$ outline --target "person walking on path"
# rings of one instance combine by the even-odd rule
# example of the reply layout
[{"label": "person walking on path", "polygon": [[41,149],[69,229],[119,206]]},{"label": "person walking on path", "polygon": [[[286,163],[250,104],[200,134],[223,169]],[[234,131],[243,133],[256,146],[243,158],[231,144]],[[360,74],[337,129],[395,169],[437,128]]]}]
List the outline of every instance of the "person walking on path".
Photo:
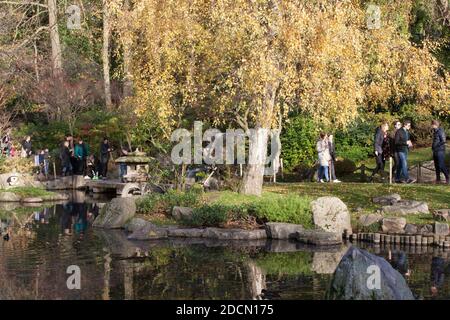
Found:
[{"label": "person walking on path", "polygon": [[[317,143],[316,145],[316,149],[318,153],[319,165],[318,177],[318,181],[322,183],[325,182],[329,182],[329,173],[328,175],[329,164],[331,157],[329,150],[328,138],[326,134],[324,133],[320,133],[320,138]],[[325,177],[325,181],[324,180]]]},{"label": "person walking on path", "polygon": [[329,165],[330,169],[330,178],[333,183],[340,183],[341,181],[336,178],[335,170],[336,156],[335,145],[334,140],[334,136],[330,134],[329,136],[328,134],[328,141],[329,151],[331,158]]},{"label": "person walking on path", "polygon": [[447,185],[450,183],[449,174],[448,168],[446,167],[445,160],[446,136],[444,130],[440,125],[440,122],[434,119],[431,123],[433,131],[432,149],[433,153],[433,158],[435,167],[436,175],[436,183],[441,183],[441,173],[443,173],[445,177]]},{"label": "person walking on path", "polygon": [[408,162],[407,164],[408,158],[409,148],[413,147],[410,139],[410,135],[409,131],[411,127],[411,121],[407,120],[403,122],[403,127],[396,132],[395,139],[395,147],[398,154],[398,164],[396,172],[396,183],[413,183],[414,180],[409,179],[408,166]]},{"label": "person walking on path", "polygon": [[69,141],[64,141],[64,142],[60,152],[60,156],[62,169],[62,176],[72,175],[73,170],[71,162],[71,153],[69,147]]},{"label": "person walking on path", "polygon": [[384,172],[386,159],[389,155],[385,154],[387,150],[386,148],[386,144],[389,144],[387,131],[388,133],[389,126],[387,121],[379,126],[376,130],[374,140],[374,152],[376,159],[376,167],[374,170],[370,179],[370,181],[373,181],[375,175],[379,173],[384,179]]},{"label": "person walking on path", "polygon": [[100,175],[102,179],[106,179],[108,170],[108,164],[110,157],[110,153],[112,150],[109,144],[108,138],[105,137],[101,145],[100,150]]}]

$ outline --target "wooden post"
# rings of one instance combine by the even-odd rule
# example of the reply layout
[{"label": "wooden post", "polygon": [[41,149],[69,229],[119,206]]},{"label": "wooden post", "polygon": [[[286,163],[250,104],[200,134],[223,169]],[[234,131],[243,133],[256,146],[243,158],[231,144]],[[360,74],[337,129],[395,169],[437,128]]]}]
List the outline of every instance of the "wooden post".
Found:
[{"label": "wooden post", "polygon": [[281,174],[281,178],[284,179],[284,171],[283,160],[284,159],[280,158],[280,164]]},{"label": "wooden post", "polygon": [[392,180],[393,176],[392,171],[393,167],[392,166],[392,157],[389,157],[389,183],[392,184]]},{"label": "wooden post", "polygon": [[56,170],[56,165],[54,161],[53,162],[53,167],[54,179],[56,180],[57,179]]},{"label": "wooden post", "polygon": [[242,178],[243,174],[243,165],[241,164],[239,164],[240,175]]},{"label": "wooden post", "polygon": [[418,169],[417,174],[417,183],[420,183],[421,181],[421,174],[422,176],[421,171],[421,162],[419,162],[418,164],[417,171]]}]

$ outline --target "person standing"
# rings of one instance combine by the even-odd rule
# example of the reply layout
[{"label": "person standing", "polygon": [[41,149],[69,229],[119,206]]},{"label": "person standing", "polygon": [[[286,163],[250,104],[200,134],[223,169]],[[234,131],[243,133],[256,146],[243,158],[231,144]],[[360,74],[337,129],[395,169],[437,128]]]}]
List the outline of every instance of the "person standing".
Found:
[{"label": "person standing", "polygon": [[100,176],[104,179],[106,179],[107,175],[108,168],[108,164],[110,157],[110,152],[112,151],[109,144],[108,138],[105,137],[101,145],[100,150]]},{"label": "person standing", "polygon": [[77,162],[74,153],[74,139],[72,135],[73,134],[67,134],[65,140],[66,141],[68,142],[68,146],[70,155],[70,162],[72,170],[72,173],[77,172]]},{"label": "person standing", "polygon": [[48,147],[44,151],[44,173],[46,177],[48,177],[49,171],[50,158],[51,158]]},{"label": "person standing", "polygon": [[85,144],[82,139],[83,138],[78,138],[78,142],[75,146],[74,151],[74,155],[77,163],[76,167],[76,171],[75,174],[85,176],[86,166],[86,161],[88,154],[87,148]]},{"label": "person standing", "polygon": [[407,164],[409,150],[412,146],[412,143],[410,139],[410,135],[409,131],[411,127],[411,121],[407,120],[403,122],[403,127],[396,132],[395,139],[395,147],[398,154],[398,164],[396,172],[396,183],[413,183],[414,180],[409,179],[408,166],[408,162]]},{"label": "person standing", "polygon": [[72,172],[73,170],[71,162],[71,153],[69,147],[69,141],[64,141],[64,142],[60,152],[60,156],[62,169],[62,176],[66,176],[73,173]]},{"label": "person standing", "polygon": [[379,126],[376,130],[374,141],[374,152],[376,159],[376,167],[374,170],[370,179],[370,181],[373,181],[375,175],[381,172],[382,177],[383,176],[385,165],[386,155],[385,154],[386,148],[382,148],[386,145],[386,139],[388,139],[387,130],[388,132],[389,126],[386,122]]},{"label": "person standing", "polygon": [[[321,183],[325,182],[329,182],[329,176],[328,171],[329,167],[329,163],[331,159],[331,156],[329,151],[329,147],[327,135],[324,133],[320,133],[320,138],[317,143],[316,145],[316,149],[318,153],[319,165],[318,177],[318,181]],[[325,181],[324,180],[325,177]]]},{"label": "person standing", "polygon": [[331,157],[330,164],[330,178],[333,183],[340,183],[341,181],[336,178],[335,169],[336,157],[336,153],[334,140],[334,136],[330,134],[329,136],[328,134],[328,140],[329,152]]},{"label": "person standing", "polygon": [[436,175],[436,183],[441,183],[441,173],[443,173],[445,177],[447,185],[450,183],[449,174],[448,168],[446,167],[445,162],[446,136],[444,130],[440,125],[440,122],[436,120],[432,120],[431,124],[433,131],[432,149],[433,153],[433,158],[435,167]]},{"label": "person standing", "polygon": [[23,158],[31,156],[32,152],[32,147],[31,138],[30,136],[26,136],[25,140],[22,143],[22,156]]},{"label": "person standing", "polygon": [[398,154],[395,147],[395,135],[398,130],[402,127],[402,125],[400,121],[397,120],[393,122],[393,125],[394,129],[391,133],[389,137],[390,149],[390,154],[393,159],[393,164],[392,171],[393,177],[395,173],[398,165]]}]

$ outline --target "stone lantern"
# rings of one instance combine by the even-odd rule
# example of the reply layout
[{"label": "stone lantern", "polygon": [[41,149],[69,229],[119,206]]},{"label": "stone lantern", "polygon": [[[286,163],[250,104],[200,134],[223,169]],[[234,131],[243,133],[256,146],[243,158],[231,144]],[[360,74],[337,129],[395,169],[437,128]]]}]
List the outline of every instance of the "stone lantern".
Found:
[{"label": "stone lantern", "polygon": [[146,156],[146,153],[138,151],[128,153],[128,155],[120,157],[114,161],[118,164],[125,164],[127,169],[126,173],[121,180],[124,182],[144,182],[148,181],[148,176],[150,157]]}]

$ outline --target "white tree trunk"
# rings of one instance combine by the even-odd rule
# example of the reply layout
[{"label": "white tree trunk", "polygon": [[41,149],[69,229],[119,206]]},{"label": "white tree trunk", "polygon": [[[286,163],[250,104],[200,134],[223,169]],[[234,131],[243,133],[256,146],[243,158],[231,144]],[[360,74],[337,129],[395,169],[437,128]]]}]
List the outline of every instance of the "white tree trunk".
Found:
[{"label": "white tree trunk", "polygon": [[51,45],[51,54],[53,74],[56,78],[57,77],[61,76],[62,72],[62,54],[59,33],[58,27],[57,12],[57,7],[56,0],[48,0],[47,3],[48,7],[49,21],[50,39]]},{"label": "white tree trunk", "polygon": [[110,110],[112,105],[111,93],[110,76],[110,59],[109,55],[110,37],[111,30],[110,21],[109,5],[107,0],[102,0],[103,6],[103,38],[102,55],[103,67],[104,87],[105,103],[107,108]]},{"label": "white tree trunk", "polygon": [[241,193],[248,194],[257,195],[261,195],[262,191],[263,182],[265,165],[267,149],[268,135],[268,130],[264,128],[260,128],[255,130],[250,130],[249,159],[244,173],[243,182],[241,189]]}]

